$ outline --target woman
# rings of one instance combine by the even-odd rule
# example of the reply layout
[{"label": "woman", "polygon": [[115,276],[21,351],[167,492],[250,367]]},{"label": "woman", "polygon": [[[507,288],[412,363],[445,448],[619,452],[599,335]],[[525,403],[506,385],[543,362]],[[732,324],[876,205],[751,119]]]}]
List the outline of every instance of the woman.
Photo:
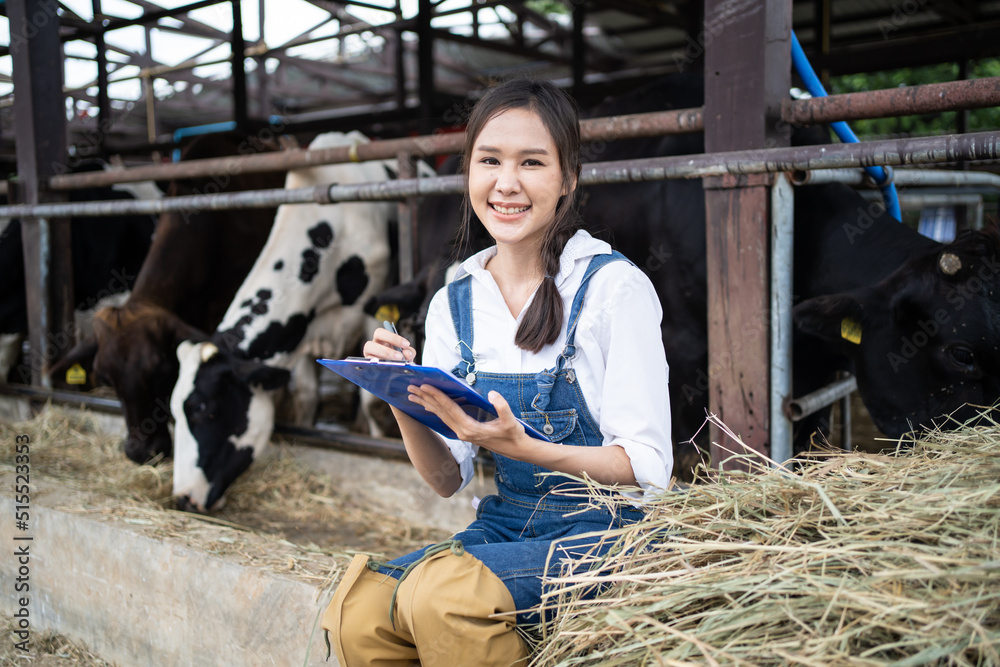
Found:
[{"label": "woman", "polygon": [[[472,478],[474,449],[481,446],[494,454],[498,492],[479,503],[476,521],[450,540],[381,565],[358,555],[347,571],[323,620],[342,665],[367,665],[508,665],[526,662],[527,648],[514,628],[539,620],[529,609],[540,602],[543,577],[565,572],[580,555],[599,547],[594,537],[573,538],[641,519],[641,510],[581,509],[580,500],[551,491],[574,483],[557,472],[633,488],[622,492],[634,499],[667,486],[672,463],[666,362],[660,337],[661,307],[648,277],[609,246],[582,231],[572,202],[580,169],[579,117],[574,103],[551,83],[514,79],[489,90],[473,109],[467,129],[463,169],[467,179],[466,234],[473,212],[497,244],[465,261],[452,283],[435,295],[427,317],[423,364],[449,369],[484,394],[497,409],[498,419],[479,423],[433,386],[410,386],[410,399],[439,416],[460,438],[451,442],[394,408],[408,455],[423,478],[442,496],[451,496]],[[380,329],[364,347],[365,356],[413,360],[416,352],[404,338]],[[518,416],[551,438],[547,443],[527,436]]]}]

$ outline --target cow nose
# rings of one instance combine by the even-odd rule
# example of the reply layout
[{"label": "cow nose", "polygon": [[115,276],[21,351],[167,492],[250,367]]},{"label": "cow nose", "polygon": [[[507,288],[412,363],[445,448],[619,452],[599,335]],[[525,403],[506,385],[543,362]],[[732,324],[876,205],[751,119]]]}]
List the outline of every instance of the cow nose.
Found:
[{"label": "cow nose", "polygon": [[124,443],[124,451],[127,457],[132,461],[139,464],[143,464],[147,462],[154,456],[145,443],[135,438],[127,438]]},{"label": "cow nose", "polygon": [[143,441],[133,437],[128,437],[125,441],[123,447],[126,456],[132,461],[139,464],[144,464],[149,462],[160,455],[165,456],[170,456],[172,447],[169,436],[161,436],[156,434]]},{"label": "cow nose", "polygon": [[201,509],[194,503],[188,495],[174,497],[174,501],[176,510],[194,513],[202,513]]}]

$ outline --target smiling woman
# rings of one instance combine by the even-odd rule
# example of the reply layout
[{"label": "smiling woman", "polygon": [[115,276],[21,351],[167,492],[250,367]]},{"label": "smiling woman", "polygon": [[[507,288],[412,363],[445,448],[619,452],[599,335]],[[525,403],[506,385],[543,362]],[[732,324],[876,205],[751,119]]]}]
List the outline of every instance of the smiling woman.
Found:
[{"label": "smiling woman", "polygon": [[[500,84],[481,97],[468,121],[464,154],[466,235],[477,218],[497,244],[463,262],[453,281],[435,295],[428,312],[423,364],[452,371],[492,403],[499,418],[485,423],[471,418],[454,401],[431,385],[409,386],[410,400],[436,415],[459,437],[447,440],[400,411],[393,408],[410,459],[428,485],[448,498],[471,481],[475,451],[482,446],[494,455],[498,493],[479,502],[477,520],[451,539],[383,564],[358,555],[345,575],[323,620],[342,665],[403,664],[418,659],[424,665],[522,665],[528,652],[516,629],[542,621],[538,608],[545,580],[578,567],[582,553],[603,553],[608,547],[596,534],[640,520],[643,495],[666,487],[672,463],[666,362],[660,337],[661,306],[647,276],[607,244],[580,230],[573,200],[580,168],[578,112],[573,101],[552,84],[521,79]],[[594,510],[567,494],[582,476],[623,487],[604,508]],[[381,328],[364,347],[366,356],[390,360],[400,347],[409,361],[417,355],[406,339]],[[550,438],[546,442],[529,437],[519,418]]]}]

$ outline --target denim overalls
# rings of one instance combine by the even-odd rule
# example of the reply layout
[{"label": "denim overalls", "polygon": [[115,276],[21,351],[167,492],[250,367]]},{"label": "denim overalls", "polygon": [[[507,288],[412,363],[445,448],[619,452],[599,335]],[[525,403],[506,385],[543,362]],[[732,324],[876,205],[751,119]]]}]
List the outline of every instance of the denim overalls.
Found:
[{"label": "denim overalls", "polygon": [[[553,577],[562,572],[561,556],[583,555],[593,550],[598,541],[595,537],[567,540],[570,536],[617,527],[642,519],[642,511],[630,508],[621,510],[593,509],[565,516],[580,509],[580,499],[549,493],[561,484],[571,488],[579,484],[558,475],[541,476],[549,470],[493,453],[496,466],[495,481],[499,493],[485,497],[478,506],[476,519],[467,529],[453,536],[469,553],[482,561],[509,589],[519,613],[536,605],[541,601],[542,575]],[[476,371],[473,333],[471,276],[467,275],[448,285],[449,302],[463,360],[451,372],[467,380],[482,396],[495,389],[505,397],[514,413],[557,443],[580,446],[602,446],[603,436],[588,408],[572,367],[576,329],[590,277],[606,263],[628,259],[618,253],[593,256],[571,306],[566,343],[554,367],[538,373],[489,373]],[[430,546],[392,561],[379,570],[398,578],[405,567],[418,560]],[[518,614],[518,624],[539,622],[538,614]],[[556,550],[546,568],[551,541],[560,539]],[[610,545],[600,545],[596,550],[605,551]]]}]

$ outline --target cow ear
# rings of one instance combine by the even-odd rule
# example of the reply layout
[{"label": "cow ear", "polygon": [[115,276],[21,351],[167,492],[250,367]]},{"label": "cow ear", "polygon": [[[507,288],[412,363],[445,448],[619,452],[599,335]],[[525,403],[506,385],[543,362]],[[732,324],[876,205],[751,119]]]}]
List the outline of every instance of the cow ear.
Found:
[{"label": "cow ear", "polygon": [[98,343],[94,337],[90,336],[79,343],[60,359],[54,362],[44,370],[45,374],[62,384],[64,380],[66,371],[76,364],[80,364],[85,370],[89,376],[92,370],[94,358],[98,349]]},{"label": "cow ear", "polygon": [[793,308],[793,319],[797,328],[803,332],[820,338],[829,343],[840,345],[847,343],[859,344],[863,334],[862,326],[863,310],[861,303],[853,296],[848,294],[836,294],[807,299]]}]

